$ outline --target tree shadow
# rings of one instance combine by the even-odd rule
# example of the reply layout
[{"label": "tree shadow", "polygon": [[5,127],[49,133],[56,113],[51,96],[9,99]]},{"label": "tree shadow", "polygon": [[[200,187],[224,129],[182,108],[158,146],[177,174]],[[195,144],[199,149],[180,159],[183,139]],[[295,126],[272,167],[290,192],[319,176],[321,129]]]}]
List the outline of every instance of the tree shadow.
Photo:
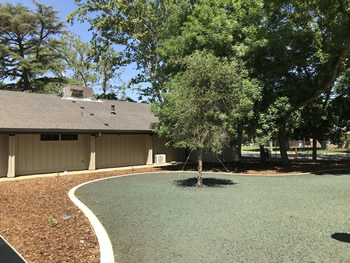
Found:
[{"label": "tree shadow", "polygon": [[348,233],[335,233],[331,235],[332,238],[342,242],[350,243],[350,234]]},{"label": "tree shadow", "polygon": [[330,175],[339,176],[350,175],[350,171],[348,170],[335,170],[331,171],[327,171],[317,172],[313,172],[312,174],[321,176],[324,175]]},{"label": "tree shadow", "polygon": [[[203,178],[203,185],[207,187],[223,187],[229,185],[234,185],[238,183],[235,183],[231,180],[227,179],[211,178]],[[194,178],[190,178],[181,180],[176,180],[175,179],[174,184],[180,187],[197,187],[197,179],[196,177],[192,177]]]}]

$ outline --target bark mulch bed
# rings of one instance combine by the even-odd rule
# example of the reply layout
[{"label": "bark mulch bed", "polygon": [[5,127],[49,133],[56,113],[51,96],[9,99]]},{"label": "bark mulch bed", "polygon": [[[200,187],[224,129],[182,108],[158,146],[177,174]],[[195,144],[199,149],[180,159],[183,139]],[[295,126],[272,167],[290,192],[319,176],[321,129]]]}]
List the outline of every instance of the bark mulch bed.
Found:
[{"label": "bark mulch bed", "polygon": [[[168,167],[133,169],[105,172],[59,176],[53,176],[41,178],[33,178],[22,180],[0,181],[0,234],[29,262],[99,262],[99,246],[94,232],[85,216],[71,201],[68,196],[69,190],[81,183],[95,179],[125,174],[173,170],[182,170],[182,164]],[[284,166],[277,163],[271,163],[261,164],[256,162],[233,164],[226,164],[227,168],[232,172],[251,174],[267,174],[312,172],[329,169],[350,169],[350,162],[324,162],[315,163],[307,162],[293,162],[289,165]],[[222,165],[206,164],[204,170],[209,171],[226,172]],[[57,226],[49,227],[49,218],[57,219]],[[186,171],[195,170],[196,164],[187,164]],[[63,216],[71,216],[71,219],[63,220]]]}]

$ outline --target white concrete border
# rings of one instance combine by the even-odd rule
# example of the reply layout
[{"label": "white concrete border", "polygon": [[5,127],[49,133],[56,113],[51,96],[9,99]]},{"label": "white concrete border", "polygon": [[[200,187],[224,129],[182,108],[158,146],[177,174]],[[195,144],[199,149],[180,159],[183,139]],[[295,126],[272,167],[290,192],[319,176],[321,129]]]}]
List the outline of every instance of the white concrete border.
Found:
[{"label": "white concrete border", "polygon": [[16,253],[17,253],[18,256],[22,259],[24,263],[28,263],[27,262],[19,252],[9,243],[8,242],[4,237],[0,235],[0,236],[9,247]]},{"label": "white concrete border", "polygon": [[161,172],[149,172],[147,173],[135,173],[131,174],[119,175],[108,177],[97,179],[83,183],[71,189],[68,193],[69,198],[73,201],[74,204],[78,206],[79,209],[83,212],[90,222],[94,230],[98,240],[100,249],[100,263],[115,263],[113,248],[111,242],[107,233],[105,229],[101,223],[92,211],[83,203],[75,196],[75,191],[79,188],[85,185],[96,182],[119,177],[124,177],[134,175],[139,175],[151,173],[163,173]]},{"label": "white concrete border", "polygon": [[83,212],[90,222],[94,230],[97,237],[99,243],[100,253],[100,262],[103,263],[115,263],[114,255],[112,245],[108,235],[102,224],[89,208],[78,199],[75,195],[75,191],[80,187],[89,183],[93,182],[94,181],[90,181],[79,185],[71,189],[68,194],[69,198],[73,201],[75,205],[77,205],[79,209]]}]

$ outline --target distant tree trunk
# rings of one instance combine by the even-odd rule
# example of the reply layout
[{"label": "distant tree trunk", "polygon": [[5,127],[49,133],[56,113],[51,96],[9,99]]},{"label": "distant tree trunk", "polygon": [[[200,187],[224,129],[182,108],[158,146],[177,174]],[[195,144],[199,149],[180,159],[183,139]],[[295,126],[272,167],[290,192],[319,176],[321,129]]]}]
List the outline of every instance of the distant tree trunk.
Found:
[{"label": "distant tree trunk", "polygon": [[103,71],[102,89],[103,98],[106,99],[107,89],[107,81],[105,69]]},{"label": "distant tree trunk", "polygon": [[23,86],[24,87],[20,87],[24,89],[22,90],[31,91],[32,91],[31,85],[29,79],[28,75],[28,71],[25,69],[24,69],[22,74]]},{"label": "distant tree trunk", "polygon": [[284,129],[283,127],[280,131],[279,136],[280,151],[282,163],[284,164],[288,164],[289,162],[287,151],[287,140]]},{"label": "distant tree trunk", "polygon": [[233,161],[238,161],[240,160],[239,153],[239,149],[237,141],[235,143],[234,141],[233,150]]},{"label": "distant tree trunk", "polygon": [[317,142],[316,138],[313,138],[313,142],[312,155],[312,161],[317,161]]},{"label": "distant tree trunk", "polygon": [[237,137],[234,139],[233,144],[233,160],[236,161],[240,161],[240,160],[242,156],[241,152],[241,148],[243,132],[243,126],[241,125],[240,124],[237,128]]},{"label": "distant tree trunk", "polygon": [[286,138],[286,144],[285,142],[286,148],[286,150],[289,151],[291,149],[290,146],[289,142]]},{"label": "distant tree trunk", "polygon": [[270,157],[271,157],[273,150],[273,141],[271,140],[269,141],[269,145]]},{"label": "distant tree trunk", "polygon": [[244,126],[240,125],[238,127],[238,140],[237,145],[238,143],[237,147],[238,146],[237,150],[238,154],[238,161],[241,160],[242,156],[241,148],[242,144],[243,132],[243,127]]},{"label": "distant tree trunk", "polygon": [[201,149],[203,148],[199,149],[198,156],[198,173],[197,182],[197,186],[203,186],[202,174],[203,164],[203,149]]},{"label": "distant tree trunk", "polygon": [[259,148],[260,146],[260,156],[261,162],[264,162],[262,163],[266,162],[266,157],[265,152],[264,145],[260,145]]}]

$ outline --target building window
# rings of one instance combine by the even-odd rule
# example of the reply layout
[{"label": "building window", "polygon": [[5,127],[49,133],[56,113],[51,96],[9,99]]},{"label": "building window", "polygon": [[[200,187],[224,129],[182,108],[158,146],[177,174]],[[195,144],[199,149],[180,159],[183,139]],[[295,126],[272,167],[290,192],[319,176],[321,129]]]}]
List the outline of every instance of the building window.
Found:
[{"label": "building window", "polygon": [[64,141],[74,141],[78,140],[78,134],[61,134],[61,140]]},{"label": "building window", "polygon": [[40,136],[40,140],[43,141],[58,141],[59,139],[59,134],[41,134]]}]

